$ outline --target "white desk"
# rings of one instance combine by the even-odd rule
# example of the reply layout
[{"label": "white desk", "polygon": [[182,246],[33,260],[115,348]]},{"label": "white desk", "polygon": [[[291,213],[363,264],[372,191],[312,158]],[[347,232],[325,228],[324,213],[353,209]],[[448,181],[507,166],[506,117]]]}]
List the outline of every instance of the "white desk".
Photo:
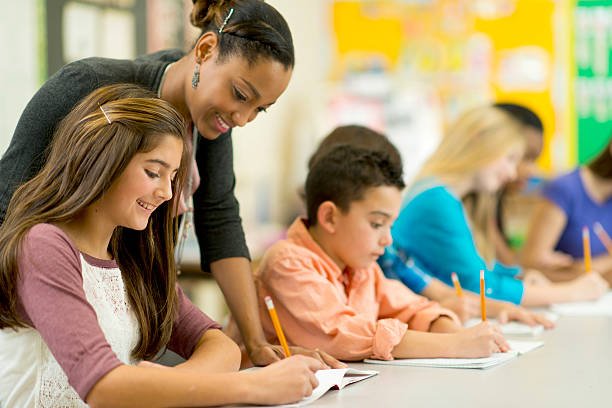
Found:
[{"label": "white desk", "polygon": [[355,368],[377,370],[379,375],[352,385],[340,391],[330,391],[309,407],[374,407],[378,408],[397,407],[440,407],[444,408],[467,407],[509,407],[513,408],[540,407],[612,407],[612,317],[561,317],[556,324],[556,328],[532,339],[545,341],[544,346],[505,364],[484,370],[423,368],[350,363]]}]

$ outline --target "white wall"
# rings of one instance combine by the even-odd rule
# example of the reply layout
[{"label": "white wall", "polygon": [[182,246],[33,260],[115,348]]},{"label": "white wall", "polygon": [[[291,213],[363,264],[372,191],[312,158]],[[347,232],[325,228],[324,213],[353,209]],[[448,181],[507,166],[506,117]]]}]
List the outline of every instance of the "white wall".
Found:
[{"label": "white wall", "polygon": [[39,70],[38,47],[37,0],[3,1],[3,9],[0,15],[0,48],[3,52],[3,61],[0,76],[0,87],[3,95],[0,99],[0,156],[7,148],[20,115],[29,100],[38,88],[39,84],[38,74]]},{"label": "white wall", "polygon": [[327,21],[323,20],[328,14],[329,6],[327,0],[271,0],[267,2],[279,10],[291,27],[296,55],[296,65],[288,89],[268,112],[261,115],[247,127],[234,130],[235,169],[238,182],[236,193],[241,204],[241,212],[248,235],[263,221],[274,223],[286,222],[297,200],[295,188],[302,183],[306,173],[306,161],[319,138],[327,131],[322,123],[317,122],[321,117],[318,110],[324,100],[325,84],[331,54]]}]

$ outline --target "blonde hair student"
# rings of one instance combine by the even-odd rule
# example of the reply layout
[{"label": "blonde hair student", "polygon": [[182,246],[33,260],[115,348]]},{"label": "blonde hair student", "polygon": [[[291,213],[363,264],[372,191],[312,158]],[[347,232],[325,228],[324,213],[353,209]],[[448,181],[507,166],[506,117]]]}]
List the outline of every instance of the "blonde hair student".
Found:
[{"label": "blonde hair student", "polygon": [[[183,119],[171,105],[136,85],[121,84],[100,88],[85,98],[63,119],[55,133],[45,165],[37,175],[16,190],[0,232],[0,406],[78,407],[83,406],[195,406],[240,403],[280,403],[296,401],[309,394],[316,383],[313,373],[322,363],[303,356],[284,360],[254,373],[234,373],[241,360],[237,346],[219,330],[220,326],[191,304],[178,286],[173,254],[177,232],[177,194],[182,187],[189,158],[185,147]],[[183,364],[167,369],[150,362],[165,347],[187,359]]]},{"label": "blonde hair student", "polygon": [[[483,357],[495,352],[508,350],[508,346],[498,327],[487,322],[463,331],[455,314],[412,292],[401,283],[385,277],[375,261],[391,242],[390,228],[400,208],[403,184],[401,161],[393,159],[388,152],[341,144],[322,151],[311,163],[305,186],[307,219],[297,218],[289,229],[286,239],[277,243],[267,251],[255,275],[259,300],[259,309],[267,337],[271,342],[276,336],[265,306],[266,295],[272,298],[286,337],[290,343],[311,348],[319,348],[339,359],[347,360],[434,357]],[[360,131],[354,127],[341,127],[338,132]]]},{"label": "blonde hair student", "polygon": [[[555,302],[599,298],[607,289],[607,284],[598,276],[583,276],[571,283],[537,285],[516,279],[522,272],[522,268],[507,266],[496,262],[491,220],[494,216],[495,196],[503,185],[516,177],[517,166],[524,152],[525,140],[519,123],[500,109],[492,106],[483,106],[464,113],[448,128],[438,148],[424,165],[404,200],[400,214],[392,229],[394,251],[403,253],[413,258],[417,264],[448,285],[452,285],[451,274],[456,272],[464,288],[479,293],[479,270],[486,269],[487,283],[486,295],[491,298],[526,305],[545,305]],[[462,202],[470,194],[470,199]]]}]

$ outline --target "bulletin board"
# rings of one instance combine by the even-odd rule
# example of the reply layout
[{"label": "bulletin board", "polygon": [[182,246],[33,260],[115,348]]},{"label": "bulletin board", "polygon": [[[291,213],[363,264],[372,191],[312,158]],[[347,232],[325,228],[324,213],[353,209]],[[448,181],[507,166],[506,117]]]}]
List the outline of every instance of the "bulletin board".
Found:
[{"label": "bulletin board", "polygon": [[468,108],[492,101],[501,101],[522,104],[532,109],[541,117],[545,128],[543,153],[539,161],[540,167],[547,173],[573,165],[571,121],[567,120],[569,113],[568,71],[563,79],[562,66],[568,63],[567,57],[559,49],[568,49],[563,23],[567,23],[569,2],[550,0],[505,0],[489,1],[467,0],[409,1],[405,0],[383,1],[336,1],[332,3],[332,26],[336,49],[335,61],[331,74],[332,79],[341,80],[344,73],[353,69],[384,69],[396,76],[415,78],[434,87],[439,94],[447,123]]}]

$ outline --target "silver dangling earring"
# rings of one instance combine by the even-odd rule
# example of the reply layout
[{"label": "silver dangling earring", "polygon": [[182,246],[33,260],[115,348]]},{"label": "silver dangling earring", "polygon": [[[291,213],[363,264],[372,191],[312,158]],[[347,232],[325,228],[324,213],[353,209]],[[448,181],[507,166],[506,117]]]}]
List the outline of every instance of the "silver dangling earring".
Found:
[{"label": "silver dangling earring", "polygon": [[200,80],[199,64],[200,63],[196,64],[195,70],[192,79],[192,88],[196,89],[198,85]]}]

